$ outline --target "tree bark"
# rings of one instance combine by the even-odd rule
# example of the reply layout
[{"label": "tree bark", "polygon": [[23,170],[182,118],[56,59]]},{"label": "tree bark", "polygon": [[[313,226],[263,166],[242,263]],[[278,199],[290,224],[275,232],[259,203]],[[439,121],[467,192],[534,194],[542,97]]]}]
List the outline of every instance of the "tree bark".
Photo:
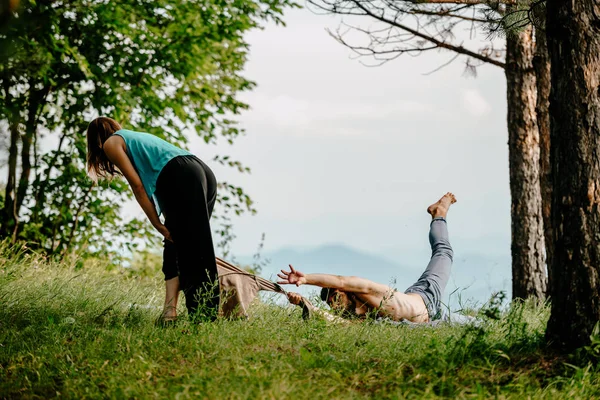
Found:
[{"label": "tree bark", "polygon": [[31,147],[35,136],[37,132],[38,116],[39,109],[44,106],[46,96],[49,90],[45,88],[41,90],[34,90],[34,83],[30,83],[31,91],[29,101],[27,121],[25,125],[25,133],[22,138],[21,161],[21,171],[16,198],[16,205],[15,210],[18,215],[30,185],[29,180],[32,168],[31,159]]},{"label": "tree bark", "polygon": [[16,178],[19,136],[19,124],[18,111],[13,110],[12,98],[9,91],[10,87],[8,79],[4,78],[4,83],[5,105],[9,117],[10,143],[9,148],[7,177],[5,191],[4,206],[2,212],[2,223],[0,231],[0,236],[6,237],[11,233],[13,228],[16,223],[16,216],[14,208],[15,204]]},{"label": "tree bark", "polygon": [[550,292],[552,303],[551,313],[546,335],[551,343],[570,350],[589,343],[589,338],[594,326],[600,319],[600,71],[600,7],[595,0],[566,1],[562,0],[547,0],[547,37],[551,68],[550,114],[551,118],[551,158],[553,183],[552,210],[554,252],[551,268],[553,277]]},{"label": "tree bark", "polygon": [[19,5],[19,0],[0,0],[0,26],[4,26],[11,19],[12,13],[16,11]]},{"label": "tree bark", "polygon": [[10,121],[10,141],[8,163],[7,182],[5,190],[5,196],[2,223],[2,237],[8,236],[12,231],[17,221],[17,217],[15,211],[16,201],[15,203],[17,158],[18,157],[19,125],[17,121]]},{"label": "tree bark", "polygon": [[525,299],[529,297],[544,298],[546,289],[546,277],[544,259],[544,240],[539,173],[540,162],[539,147],[539,135],[535,112],[536,100],[536,81],[532,63],[534,47],[532,27],[528,27],[517,34],[507,36],[507,49],[505,74],[507,79],[507,95],[508,111],[507,120],[509,135],[509,166],[511,197],[511,208],[512,295],[513,299]]},{"label": "tree bark", "polygon": [[546,36],[546,32],[541,30],[536,30],[535,35],[536,42],[535,47],[535,53],[533,63],[535,69],[537,92],[536,113],[539,135],[540,159],[540,179],[543,223],[546,255],[546,263],[548,275],[548,283],[552,278],[551,271],[549,267],[552,261],[553,249],[551,213],[552,184],[550,158],[550,129],[549,100],[551,83],[550,72],[550,63],[548,52]]}]

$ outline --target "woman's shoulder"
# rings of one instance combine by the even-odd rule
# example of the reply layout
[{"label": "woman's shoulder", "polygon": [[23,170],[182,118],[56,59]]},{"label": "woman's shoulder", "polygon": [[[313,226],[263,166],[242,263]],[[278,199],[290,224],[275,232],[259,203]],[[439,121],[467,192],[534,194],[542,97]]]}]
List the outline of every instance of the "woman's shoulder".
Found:
[{"label": "woman's shoulder", "polygon": [[130,143],[136,143],[137,145],[153,147],[155,148],[172,149],[172,151],[175,151],[187,154],[192,154],[188,152],[155,135],[148,133],[133,131],[134,130],[121,129],[112,135],[117,135],[122,137],[125,142]]},{"label": "woman's shoulder", "polygon": [[115,132],[112,136],[120,136],[127,142],[149,143],[153,143],[162,142],[163,140],[156,136],[149,133],[141,132],[126,129],[122,129]]},{"label": "woman's shoulder", "polygon": [[150,136],[154,136],[147,133],[134,131],[132,130],[125,129],[121,129],[117,131],[112,135],[116,135],[124,137],[137,137]]}]

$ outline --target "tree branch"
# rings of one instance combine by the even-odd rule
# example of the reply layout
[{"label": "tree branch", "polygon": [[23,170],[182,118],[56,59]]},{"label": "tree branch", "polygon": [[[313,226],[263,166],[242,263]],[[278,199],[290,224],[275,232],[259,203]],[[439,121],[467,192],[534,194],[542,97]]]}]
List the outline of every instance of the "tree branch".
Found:
[{"label": "tree branch", "polygon": [[489,23],[487,19],[471,17],[466,16],[452,13],[451,11],[438,11],[418,10],[414,10],[410,13],[417,15],[422,15],[454,18],[472,22]]},{"label": "tree branch", "polygon": [[45,196],[45,192],[48,185],[50,181],[51,173],[52,169],[55,167],[62,149],[63,144],[67,136],[67,130],[65,129],[60,137],[58,145],[56,151],[53,156],[47,167],[46,172],[47,179],[40,183],[39,184],[37,192],[34,197],[35,201],[33,208],[32,217],[32,221],[37,221],[39,215],[42,211],[44,206]]},{"label": "tree branch", "polygon": [[487,0],[489,1],[481,0],[415,0],[411,3],[420,4],[453,4],[476,5],[495,5],[499,4],[510,5],[516,5],[518,0]]},{"label": "tree branch", "polygon": [[89,195],[93,189],[93,185],[90,185],[82,200],[81,200],[73,219],[72,229],[68,240],[66,244],[63,248],[65,252],[69,249],[72,243],[76,230],[78,226],[78,219],[80,215],[84,205],[87,203]]},{"label": "tree branch", "polygon": [[[379,21],[390,25],[400,29],[426,41],[427,41],[436,45],[436,47],[456,52],[490,64],[505,68],[505,63],[472,51],[460,45],[453,45],[425,34],[419,31],[402,24],[396,20],[389,20],[382,16],[377,15],[367,8],[358,0],[352,0],[353,4],[360,9],[367,15]],[[313,0],[308,0],[312,3]]]},{"label": "tree branch", "polygon": [[438,67],[433,70],[423,74],[424,76],[430,75],[442,69],[451,64],[462,54],[459,53],[455,53],[457,54],[453,57],[447,62]]}]

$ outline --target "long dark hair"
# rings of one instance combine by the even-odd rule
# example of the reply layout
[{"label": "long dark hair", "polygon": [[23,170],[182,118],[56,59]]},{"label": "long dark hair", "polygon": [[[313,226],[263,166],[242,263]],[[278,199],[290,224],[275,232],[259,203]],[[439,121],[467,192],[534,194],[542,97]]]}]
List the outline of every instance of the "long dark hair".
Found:
[{"label": "long dark hair", "polygon": [[[341,316],[348,319],[357,318],[356,311],[355,312],[357,302],[354,294],[348,292],[338,291],[339,295],[345,295],[348,300],[348,304],[346,304],[344,308],[341,312]],[[329,302],[330,297],[335,293],[336,293],[336,289],[330,288],[322,288],[320,294],[320,298],[331,306]]]},{"label": "long dark hair", "polygon": [[103,149],[103,145],[108,138],[117,131],[122,129],[118,122],[108,117],[98,117],[89,124],[87,130],[87,166],[88,174],[95,183],[101,177],[105,178],[119,173],[116,169],[114,164],[108,159]]}]

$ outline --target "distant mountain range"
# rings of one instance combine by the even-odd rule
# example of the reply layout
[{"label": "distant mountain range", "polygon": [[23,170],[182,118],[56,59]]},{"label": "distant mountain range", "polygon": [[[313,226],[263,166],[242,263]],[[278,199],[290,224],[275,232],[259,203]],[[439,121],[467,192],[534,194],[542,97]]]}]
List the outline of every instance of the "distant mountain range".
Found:
[{"label": "distant mountain range", "polygon": [[[319,272],[340,275],[352,275],[364,277],[381,283],[388,284],[403,291],[418,279],[428,263],[430,254],[423,251],[408,252],[398,261],[389,259],[384,256],[370,253],[339,244],[331,244],[308,249],[284,248],[274,252],[261,255],[263,264],[261,273],[263,277],[277,281],[276,273],[290,264],[302,272],[309,273]],[[455,255],[452,274],[444,296],[444,302],[449,303],[453,309],[473,303],[482,303],[488,300],[493,291],[505,290],[510,298],[511,259],[509,254],[490,254],[468,253]],[[299,288],[288,287],[293,291],[297,291],[305,295],[316,295],[318,288],[303,286]],[[248,265],[254,263],[253,257],[237,257],[236,263]]]}]

